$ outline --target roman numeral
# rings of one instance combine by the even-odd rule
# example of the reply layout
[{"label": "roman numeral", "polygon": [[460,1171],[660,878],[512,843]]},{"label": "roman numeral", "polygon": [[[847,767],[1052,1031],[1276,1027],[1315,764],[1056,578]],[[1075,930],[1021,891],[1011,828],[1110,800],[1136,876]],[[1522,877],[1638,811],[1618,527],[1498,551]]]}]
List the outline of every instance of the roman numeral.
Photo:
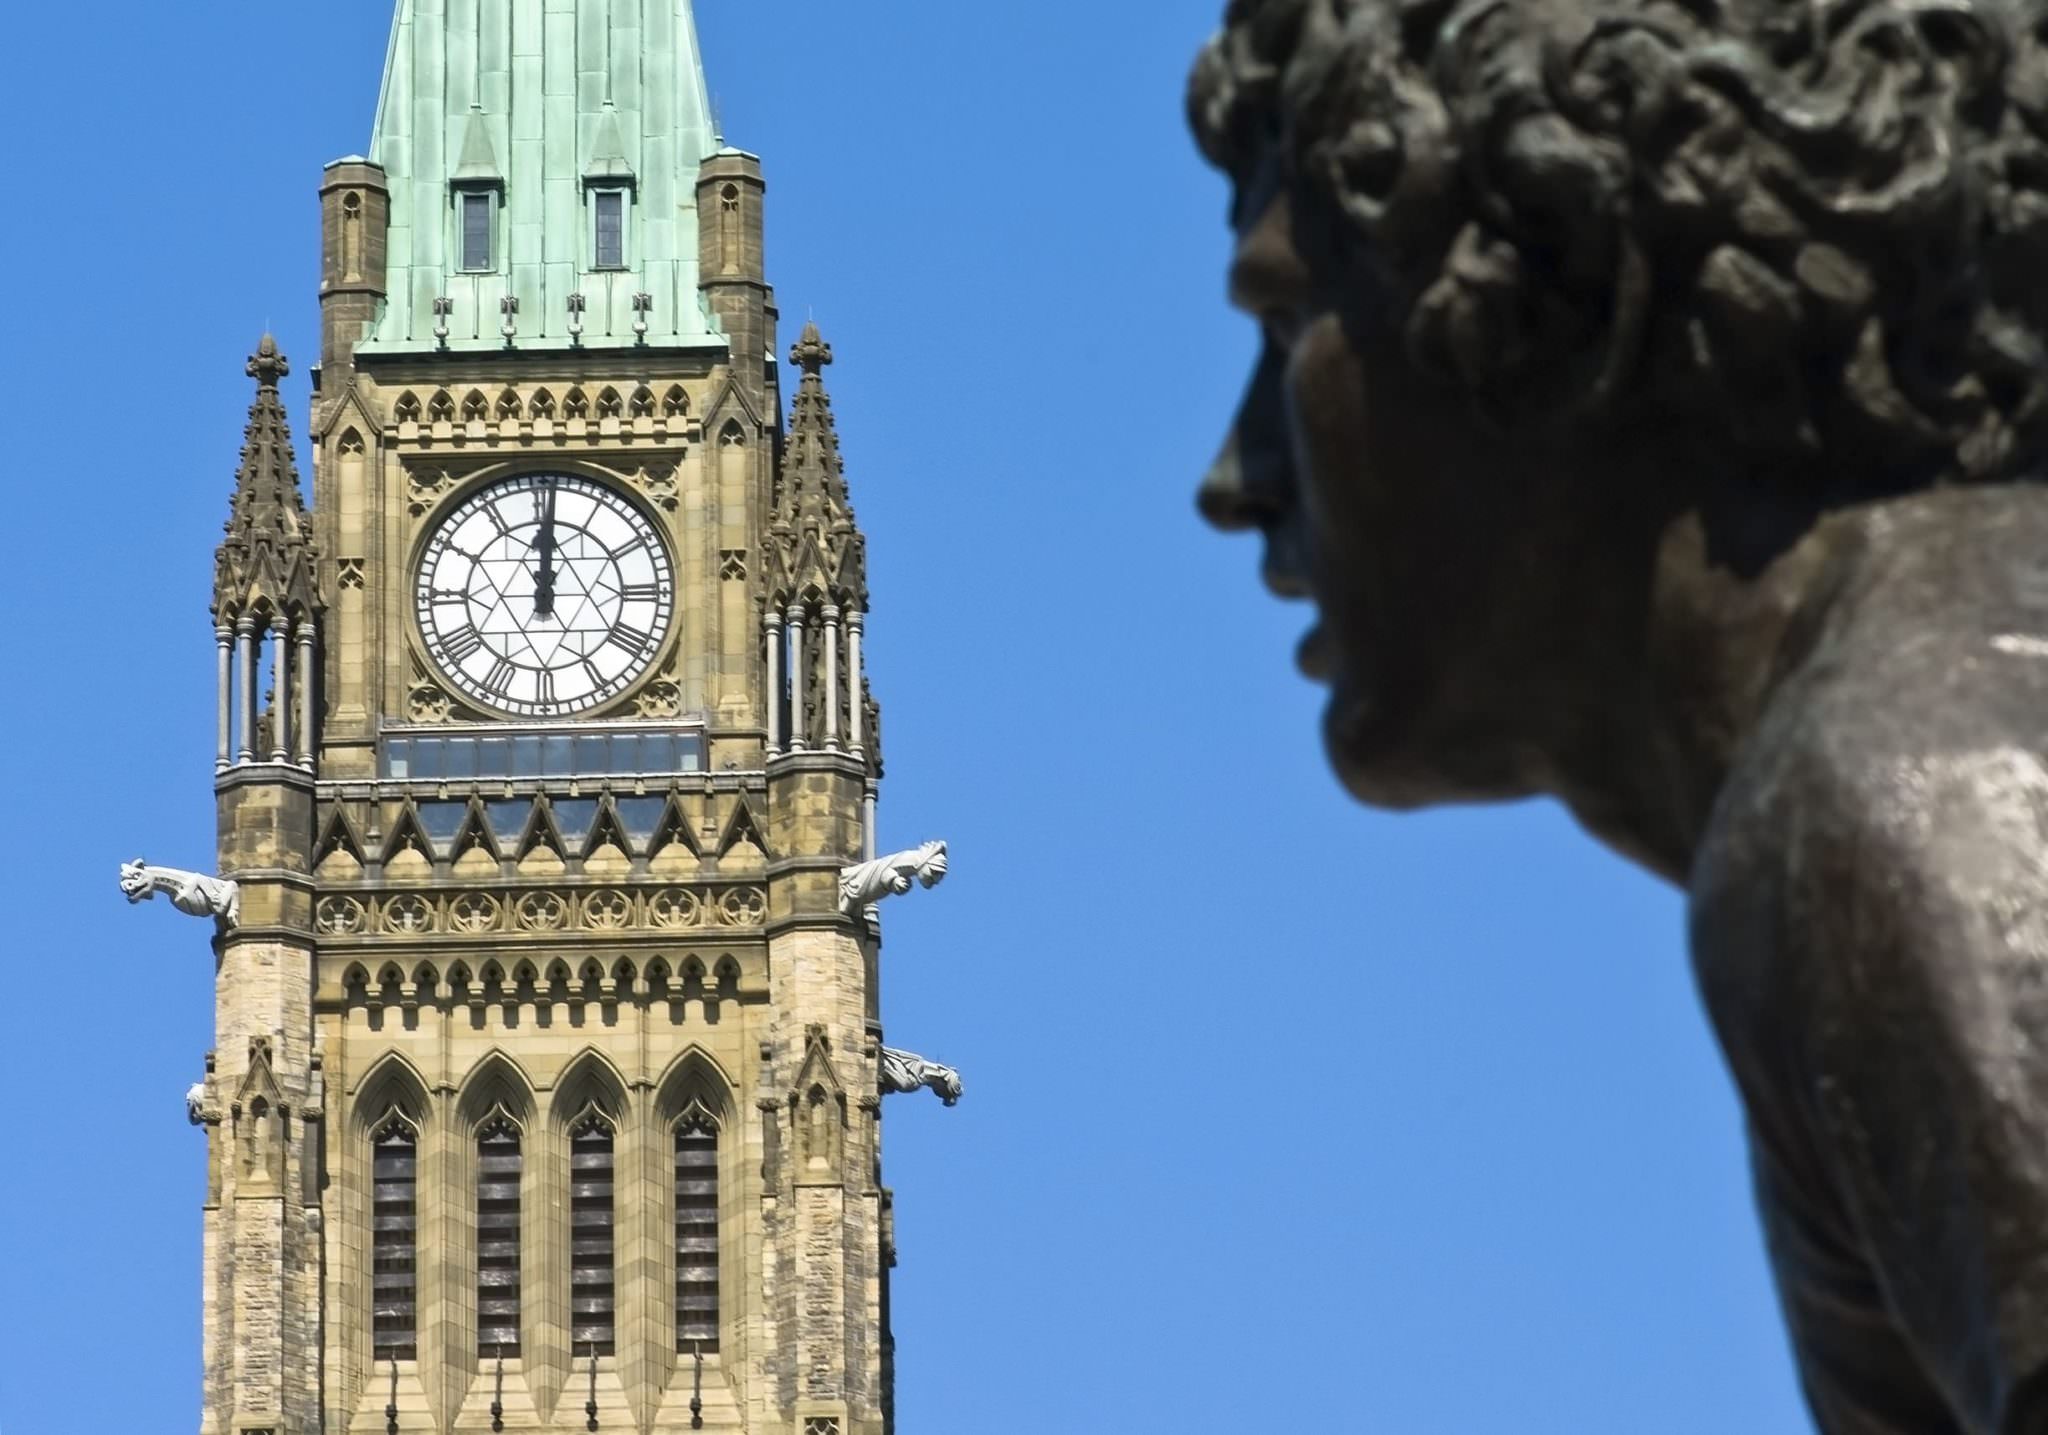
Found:
[{"label": "roman numeral", "polygon": [[626,584],[621,595],[627,601],[660,602],[660,585],[652,581]]},{"label": "roman numeral", "polygon": [[602,689],[605,685],[605,680],[593,659],[585,657],[580,660],[580,664],[586,673],[594,689]]},{"label": "roman numeral", "polygon": [[645,657],[652,654],[657,644],[655,636],[630,624],[622,622],[614,626],[609,636],[611,642],[636,657]]},{"label": "roman numeral", "polygon": [[551,670],[543,669],[537,673],[536,683],[537,687],[536,702],[542,709],[551,707],[556,703],[555,688],[555,675]]},{"label": "roman numeral", "polygon": [[452,662],[459,664],[483,647],[483,639],[474,626],[465,625],[448,634],[444,641],[445,650]]},{"label": "roman numeral", "polygon": [[507,659],[500,657],[494,663],[483,684],[486,688],[502,696],[508,696],[512,679],[517,670],[514,664]]}]

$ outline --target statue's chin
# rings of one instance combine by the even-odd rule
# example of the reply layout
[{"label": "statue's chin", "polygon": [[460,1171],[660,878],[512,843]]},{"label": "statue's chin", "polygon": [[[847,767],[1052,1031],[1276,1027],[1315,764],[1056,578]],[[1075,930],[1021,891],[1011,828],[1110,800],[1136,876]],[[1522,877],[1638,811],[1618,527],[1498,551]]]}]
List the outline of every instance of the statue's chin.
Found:
[{"label": "statue's chin", "polygon": [[1506,743],[1475,740],[1474,733],[1446,734],[1421,721],[1415,709],[1379,702],[1339,680],[1323,713],[1323,737],[1327,757],[1343,788],[1364,804],[1389,810],[1408,811],[1436,805],[1517,800],[1534,794],[1536,786],[1516,771]]}]

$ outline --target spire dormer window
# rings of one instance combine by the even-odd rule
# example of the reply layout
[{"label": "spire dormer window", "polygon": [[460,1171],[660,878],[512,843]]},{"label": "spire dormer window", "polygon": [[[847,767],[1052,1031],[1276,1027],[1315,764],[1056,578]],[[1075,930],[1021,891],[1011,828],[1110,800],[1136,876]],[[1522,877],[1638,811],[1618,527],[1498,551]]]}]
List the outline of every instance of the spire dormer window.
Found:
[{"label": "spire dormer window", "polygon": [[593,225],[593,269],[616,270],[626,268],[626,226],[629,209],[629,191],[623,187],[592,189],[591,194]]},{"label": "spire dormer window", "polygon": [[464,189],[456,195],[458,226],[458,256],[461,270],[466,273],[490,272],[497,268],[495,249],[497,198],[495,191],[488,189]]}]

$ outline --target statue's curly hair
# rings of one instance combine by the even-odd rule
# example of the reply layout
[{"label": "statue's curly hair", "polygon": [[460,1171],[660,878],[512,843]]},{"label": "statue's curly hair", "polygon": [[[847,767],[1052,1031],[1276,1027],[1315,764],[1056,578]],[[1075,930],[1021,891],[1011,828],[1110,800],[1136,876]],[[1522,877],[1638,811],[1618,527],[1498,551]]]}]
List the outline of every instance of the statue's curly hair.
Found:
[{"label": "statue's curly hair", "polygon": [[1247,192],[1270,168],[1335,235],[1339,284],[1368,283],[1390,300],[1413,362],[1462,387],[1503,423],[1554,415],[1680,410],[1734,436],[1748,453],[1824,459],[1808,466],[1855,490],[2025,477],[2048,456],[2048,0],[1231,0],[1223,29],[1202,53],[1191,82],[1190,114],[1205,152]]}]

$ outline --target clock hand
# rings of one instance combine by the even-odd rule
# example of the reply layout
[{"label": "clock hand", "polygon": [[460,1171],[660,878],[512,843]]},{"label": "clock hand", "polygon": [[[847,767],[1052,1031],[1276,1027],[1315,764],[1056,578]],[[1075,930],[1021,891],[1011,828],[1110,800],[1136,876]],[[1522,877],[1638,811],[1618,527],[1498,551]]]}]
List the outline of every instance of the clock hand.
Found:
[{"label": "clock hand", "polygon": [[535,578],[534,611],[536,616],[552,616],[555,578],[554,561],[556,548],[555,529],[555,490],[550,484],[543,492],[541,504],[540,530],[536,545],[539,556],[539,568]]}]

